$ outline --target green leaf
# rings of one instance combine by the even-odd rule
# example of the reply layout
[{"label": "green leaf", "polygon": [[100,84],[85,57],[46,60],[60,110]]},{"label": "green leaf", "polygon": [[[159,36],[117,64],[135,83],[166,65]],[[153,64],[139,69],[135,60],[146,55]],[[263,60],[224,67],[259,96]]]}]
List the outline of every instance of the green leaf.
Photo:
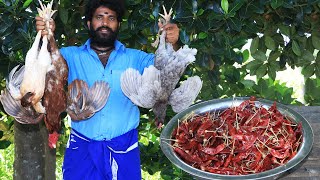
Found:
[{"label": "green leaf", "polygon": [[284,2],[282,1],[284,0],[272,0],[271,2],[271,6],[273,9],[277,9],[278,7],[282,6]]},{"label": "green leaf", "polygon": [[257,53],[255,52],[258,50],[259,44],[259,37],[255,37],[252,41],[250,46],[250,50],[251,54]]},{"label": "green leaf", "polygon": [[59,11],[59,16],[64,25],[68,24],[68,10],[64,8],[60,7],[58,13]]},{"label": "green leaf", "polygon": [[26,0],[23,5],[23,8],[27,8],[33,0]]},{"label": "green leaf", "polygon": [[277,71],[275,71],[277,70],[272,67],[274,66],[269,66],[268,70],[268,74],[269,78],[272,78],[270,79],[275,80]]},{"label": "green leaf", "polygon": [[280,65],[278,61],[269,61],[268,63],[268,67],[274,71],[279,71],[280,69]]},{"label": "green leaf", "polygon": [[301,56],[302,55],[300,47],[298,43],[294,40],[293,39],[292,45],[292,49],[294,53],[298,56]]},{"label": "green leaf", "polygon": [[309,78],[310,77],[314,74],[315,70],[315,64],[312,64],[308,65],[304,67],[303,67],[301,72],[304,76],[305,78]]},{"label": "green leaf", "polygon": [[315,60],[315,58],[311,52],[307,50],[306,50],[303,52],[302,59],[310,63],[311,62],[314,60]]},{"label": "green leaf", "polygon": [[267,57],[265,53],[259,50],[255,52],[256,53],[251,54],[254,59],[258,60],[263,62],[267,60]]},{"label": "green leaf", "polygon": [[242,54],[243,58],[243,62],[245,62],[249,59],[250,55],[249,50],[247,49],[245,50],[244,50]]},{"label": "green leaf", "polygon": [[202,39],[203,39],[207,38],[208,34],[204,32],[200,32],[199,37],[197,38]]},{"label": "green leaf", "polygon": [[263,92],[268,91],[270,91],[267,83],[266,80],[262,79],[259,79],[258,82],[258,84],[254,86],[253,87],[253,88],[257,93],[261,95],[266,94]]},{"label": "green leaf", "polygon": [[[257,68],[258,69],[263,63],[263,62],[256,60],[254,60],[250,62],[246,65],[246,68],[250,70],[250,72],[255,72]],[[251,75],[253,74],[251,73],[250,73]]]},{"label": "green leaf", "polygon": [[305,49],[311,52],[312,52],[316,49],[315,48],[312,41],[312,36],[308,37],[306,41],[304,47],[305,45]]},{"label": "green leaf", "polygon": [[309,96],[316,97],[320,97],[319,85],[318,87],[317,83],[316,80],[315,80],[308,78],[306,81],[305,86],[306,95],[307,93]]},{"label": "green leaf", "polygon": [[0,35],[4,37],[6,35],[1,34],[3,33],[9,29],[14,25],[14,21],[12,17],[8,16],[4,16],[2,19],[0,15],[0,24],[1,22],[0,31]]},{"label": "green leaf", "polygon": [[9,129],[9,127],[7,123],[3,121],[0,121],[0,131],[8,131]]},{"label": "green leaf", "polygon": [[271,37],[266,35],[265,38],[265,44],[267,48],[271,50],[275,50],[276,48],[275,41],[274,41],[272,37],[271,39]]},{"label": "green leaf", "polygon": [[229,6],[228,0],[222,0],[221,2],[221,6],[225,13],[226,14],[228,14],[228,10]]},{"label": "green leaf", "polygon": [[8,146],[12,143],[9,141],[0,141],[0,149],[7,149],[5,148],[10,147]]},{"label": "green leaf", "polygon": [[198,10],[197,15],[197,16],[201,16],[204,12],[204,10],[202,8]]},{"label": "green leaf", "polygon": [[315,69],[315,74],[318,79],[320,78],[320,67],[318,66],[316,66]]},{"label": "green leaf", "polygon": [[270,62],[275,61],[280,57],[281,53],[280,51],[272,51],[269,56],[268,61]]},{"label": "green leaf", "polygon": [[285,25],[281,25],[283,24],[279,25],[280,32],[284,35],[290,37],[291,33],[290,35],[290,27]]},{"label": "green leaf", "polygon": [[237,18],[228,18],[228,22],[227,20],[229,27],[230,25],[230,28],[238,32],[240,32],[242,28],[242,24],[240,20]]},{"label": "green leaf", "polygon": [[318,36],[314,35],[310,36],[312,37],[312,43],[315,49],[316,48],[318,50],[320,50],[320,38]]},{"label": "green leaf", "polygon": [[237,13],[235,12],[238,11],[242,6],[245,2],[244,0],[237,0],[239,1],[235,1],[230,11],[230,15],[231,14]]},{"label": "green leaf", "polygon": [[242,80],[241,82],[246,88],[250,88],[254,86],[255,84],[255,82],[251,80]]},{"label": "green leaf", "polygon": [[266,75],[267,71],[267,64],[263,64],[263,65],[258,68],[257,67],[256,73],[257,79],[261,79],[262,77]]},{"label": "green leaf", "polygon": [[273,80],[275,80],[277,75],[277,71],[279,71],[280,67],[279,63],[275,61],[272,61],[268,63],[268,73],[269,77]]},{"label": "green leaf", "polygon": [[240,49],[245,45],[247,44],[248,40],[246,38],[240,37],[239,38],[233,39],[230,44],[233,48],[237,48]]}]

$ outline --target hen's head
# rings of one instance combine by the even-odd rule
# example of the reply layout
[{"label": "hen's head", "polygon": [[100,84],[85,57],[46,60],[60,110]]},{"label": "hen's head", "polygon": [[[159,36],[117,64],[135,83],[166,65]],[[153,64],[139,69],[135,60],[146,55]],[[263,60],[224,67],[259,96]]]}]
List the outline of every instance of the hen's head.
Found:
[{"label": "hen's head", "polygon": [[56,148],[57,140],[58,142],[59,135],[55,130],[53,133],[49,134],[48,140],[48,144],[50,148]]},{"label": "hen's head", "polygon": [[35,95],[33,92],[27,92],[26,95],[25,93],[21,99],[21,104],[24,108],[25,107],[31,106],[32,100]]}]

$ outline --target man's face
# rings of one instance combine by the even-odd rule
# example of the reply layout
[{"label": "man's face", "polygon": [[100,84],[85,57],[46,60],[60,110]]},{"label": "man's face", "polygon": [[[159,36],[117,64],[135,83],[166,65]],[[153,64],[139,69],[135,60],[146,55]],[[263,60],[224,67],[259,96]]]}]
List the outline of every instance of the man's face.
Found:
[{"label": "man's face", "polygon": [[118,23],[116,12],[113,11],[108,8],[102,6],[98,8],[97,8],[93,15],[92,20],[87,22],[87,24],[89,28],[89,34],[91,38],[91,43],[95,44],[100,47],[106,47],[113,46],[115,41],[116,40],[119,28],[119,21]]}]

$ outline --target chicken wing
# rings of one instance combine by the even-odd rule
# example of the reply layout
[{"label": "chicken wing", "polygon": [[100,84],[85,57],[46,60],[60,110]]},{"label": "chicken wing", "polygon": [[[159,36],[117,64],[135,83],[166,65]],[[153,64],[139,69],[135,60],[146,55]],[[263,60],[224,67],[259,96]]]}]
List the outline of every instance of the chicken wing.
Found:
[{"label": "chicken wing", "polygon": [[108,83],[107,83],[103,81],[98,81],[93,84],[91,88],[88,87],[87,83],[82,80],[75,79],[68,87],[67,104],[67,108],[66,110],[72,120],[81,120],[89,118],[93,116],[96,112],[100,110],[104,107],[106,103],[110,93],[110,89]]},{"label": "chicken wing", "polygon": [[5,89],[1,92],[0,99],[6,113],[15,118],[19,123],[24,124],[35,124],[41,121],[43,117],[43,114],[40,114],[35,111],[32,106],[28,106],[24,107],[21,105],[20,100],[15,99],[12,95],[13,93],[16,97],[20,95],[20,87],[22,80],[22,76],[24,73],[25,69],[23,65],[19,70],[19,66],[16,66],[10,71],[9,76],[6,80],[6,89]]}]

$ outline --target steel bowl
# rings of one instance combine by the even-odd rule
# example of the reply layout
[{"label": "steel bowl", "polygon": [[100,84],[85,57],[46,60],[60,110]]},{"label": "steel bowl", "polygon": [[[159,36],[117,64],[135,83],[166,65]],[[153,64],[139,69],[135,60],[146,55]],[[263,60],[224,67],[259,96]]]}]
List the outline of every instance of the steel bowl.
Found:
[{"label": "steel bowl", "polygon": [[[308,155],[312,148],[313,142],[313,134],[312,129],[310,125],[305,118],[298,113],[286,106],[279,103],[277,103],[277,107],[280,112],[284,115],[290,117],[293,121],[302,123],[303,132],[303,136],[302,143],[295,157],[290,160],[286,164],[270,170],[258,173],[247,175],[224,175],[207,172],[201,170],[193,167],[189,165],[180,159],[173,150],[169,144],[171,144],[169,138],[170,140],[173,130],[178,126],[178,120],[183,118],[187,116],[191,113],[201,114],[207,112],[212,112],[226,109],[232,106],[237,106],[242,102],[249,99],[248,97],[237,97],[239,98],[220,99],[207,101],[202,103],[196,104],[181,112],[174,116],[168,123],[164,128],[162,132],[160,137],[161,141],[161,149],[168,159],[176,166],[182,170],[186,172],[192,176],[196,179],[223,179],[227,180],[252,179],[275,179],[279,177],[289,170],[295,169],[300,162]],[[263,107],[268,108],[272,106],[273,102],[268,100],[262,99],[256,99],[256,105],[261,104]]]}]

